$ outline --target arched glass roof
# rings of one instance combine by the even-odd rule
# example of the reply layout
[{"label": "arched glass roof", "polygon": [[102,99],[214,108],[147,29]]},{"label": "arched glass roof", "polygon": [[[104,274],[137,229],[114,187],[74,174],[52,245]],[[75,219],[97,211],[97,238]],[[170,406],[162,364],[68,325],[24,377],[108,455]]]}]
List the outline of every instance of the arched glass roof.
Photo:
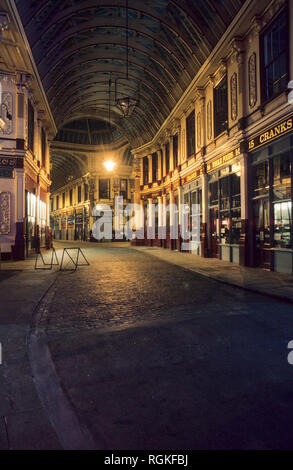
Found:
[{"label": "arched glass roof", "polygon": [[[58,128],[62,127],[67,121],[98,115],[102,119],[107,119],[109,106],[109,81],[110,83],[110,102],[111,120],[125,135],[133,146],[138,146],[152,139],[213,49],[243,4],[245,0],[158,0],[154,1],[142,0],[16,0],[16,4]],[[115,105],[115,82],[126,76],[126,63],[129,65],[127,86],[120,83],[118,89],[120,95],[140,92],[140,101],[128,119],[122,118],[121,113]]]}]

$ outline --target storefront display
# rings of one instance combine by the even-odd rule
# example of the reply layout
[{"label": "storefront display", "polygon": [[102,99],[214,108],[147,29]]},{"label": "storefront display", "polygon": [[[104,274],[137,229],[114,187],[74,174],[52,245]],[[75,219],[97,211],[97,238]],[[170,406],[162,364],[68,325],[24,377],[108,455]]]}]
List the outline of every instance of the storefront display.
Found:
[{"label": "storefront display", "polygon": [[240,164],[236,162],[208,175],[208,180],[209,228],[209,252],[211,257],[218,257],[224,260],[239,263],[239,249],[241,230],[241,206],[240,169]]},{"label": "storefront display", "polygon": [[293,138],[292,135],[281,138],[270,144],[263,146],[258,150],[251,153],[251,166],[252,192],[251,196],[253,211],[253,244],[254,248],[253,259],[254,266],[258,266],[270,270],[292,273],[292,186]]}]

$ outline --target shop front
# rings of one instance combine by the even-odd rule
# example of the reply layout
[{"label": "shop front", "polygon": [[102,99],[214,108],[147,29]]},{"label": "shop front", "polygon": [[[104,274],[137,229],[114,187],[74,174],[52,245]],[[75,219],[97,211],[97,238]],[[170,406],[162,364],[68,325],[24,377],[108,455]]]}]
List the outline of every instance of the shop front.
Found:
[{"label": "shop front", "polygon": [[255,137],[249,143],[250,151],[250,208],[253,222],[251,229],[251,264],[268,270],[289,273],[293,273],[292,226],[292,207],[293,149],[292,116],[281,123],[274,126]]},{"label": "shop front", "polygon": [[242,223],[241,220],[241,189],[240,185],[241,167],[236,157],[240,154],[240,148],[238,147],[227,154],[218,158],[207,165],[208,181],[208,215],[209,219],[208,228],[208,252],[210,257],[218,258],[222,260],[233,262],[239,264],[240,260],[240,240]]},{"label": "shop front", "polygon": [[[188,184],[184,184],[182,188],[183,202],[185,206],[184,216],[185,220],[184,224],[186,224],[188,232],[193,233],[198,238],[198,242],[191,246],[190,252],[197,255],[201,256],[202,252],[202,249],[200,241],[200,233],[197,233],[200,226],[202,226],[202,187],[201,180],[199,177],[200,173],[195,173],[194,175],[197,179]],[[192,177],[188,178],[188,177],[184,179],[184,182],[192,180]]]}]

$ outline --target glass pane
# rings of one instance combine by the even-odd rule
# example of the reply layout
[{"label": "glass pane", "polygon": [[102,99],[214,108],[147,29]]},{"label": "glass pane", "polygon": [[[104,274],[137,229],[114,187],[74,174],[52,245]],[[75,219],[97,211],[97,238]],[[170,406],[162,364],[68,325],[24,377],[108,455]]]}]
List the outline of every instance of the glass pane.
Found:
[{"label": "glass pane", "polygon": [[218,203],[218,181],[214,182],[209,184],[209,202],[210,206],[217,205]]},{"label": "glass pane", "polygon": [[220,214],[220,240],[222,244],[230,243],[230,225],[229,212],[227,211],[222,211]]},{"label": "glass pane", "polygon": [[288,202],[274,203],[274,246],[278,247],[289,248],[291,247],[291,238],[292,216],[292,210],[291,201]]},{"label": "glass pane", "polygon": [[233,210],[231,212],[231,243],[234,244],[239,244],[240,242],[241,228],[241,212],[240,207],[239,209]]},{"label": "glass pane", "polygon": [[254,190],[256,194],[262,194],[268,186],[269,182],[268,173],[268,161],[261,163],[253,167],[253,171],[254,175],[253,180],[253,184]]}]

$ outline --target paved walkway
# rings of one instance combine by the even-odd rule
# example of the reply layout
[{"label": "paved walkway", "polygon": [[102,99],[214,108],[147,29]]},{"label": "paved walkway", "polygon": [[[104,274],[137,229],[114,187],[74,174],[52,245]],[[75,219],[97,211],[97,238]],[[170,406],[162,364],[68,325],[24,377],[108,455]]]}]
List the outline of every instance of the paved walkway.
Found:
[{"label": "paved walkway", "polygon": [[0,449],[58,449],[62,448],[129,449],[284,449],[293,448],[290,426],[292,421],[293,368],[287,363],[288,343],[293,337],[292,304],[234,287],[230,284],[292,301],[292,276],[236,266],[229,263],[156,248],[134,248],[125,243],[99,244],[89,243],[55,242],[59,259],[63,247],[81,246],[90,263],[74,272],[59,272],[56,266],[50,271],[34,271],[34,258],[21,262],[2,262],[0,274],[0,341],[2,345],[3,362],[0,366]]},{"label": "paved walkway", "polygon": [[216,259],[204,258],[191,254],[154,247],[131,247],[141,252],[145,252],[167,262],[174,264],[193,271],[206,277],[210,278],[232,285],[237,286],[255,292],[267,295],[282,300],[293,302],[293,275],[266,271],[262,269],[256,268],[243,267],[232,263]]},{"label": "paved walkway", "polygon": [[34,271],[34,257],[24,261],[17,262],[7,261],[1,263],[0,278],[0,340],[2,352],[2,363],[0,367],[0,449],[61,449],[59,441],[37,394],[27,351],[27,338],[33,313],[37,306],[39,301],[45,293],[56,277],[56,272],[50,271]]}]

